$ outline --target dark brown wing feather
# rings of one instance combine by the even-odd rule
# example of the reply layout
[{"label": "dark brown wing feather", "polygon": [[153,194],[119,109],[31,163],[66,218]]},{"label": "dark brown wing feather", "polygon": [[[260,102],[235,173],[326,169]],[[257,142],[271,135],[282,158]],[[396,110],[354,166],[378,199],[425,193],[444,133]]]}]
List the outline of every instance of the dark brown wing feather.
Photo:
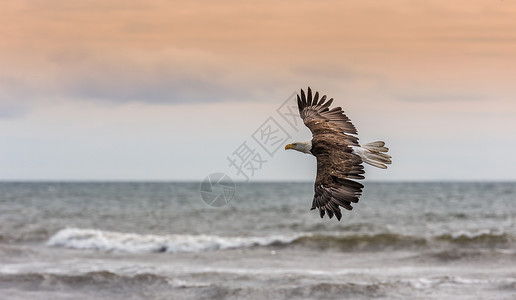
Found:
[{"label": "dark brown wing feather", "polygon": [[351,146],[358,146],[358,138],[354,136],[357,132],[355,127],[344,113],[340,107],[329,109],[333,99],[326,101],[325,95],[320,98],[317,91],[312,98],[312,90],[308,88],[306,96],[302,89],[301,94],[297,96],[299,112],[304,124],[312,131],[312,153],[317,159],[317,174],[314,186],[314,197],[312,205],[312,209],[318,208],[321,218],[326,214],[331,218],[335,215],[339,221],[342,216],[340,207],[350,210],[353,208],[350,203],[357,203],[361,194],[363,185],[350,179],[363,179],[364,169],[362,165],[362,159],[357,155],[353,153]]}]

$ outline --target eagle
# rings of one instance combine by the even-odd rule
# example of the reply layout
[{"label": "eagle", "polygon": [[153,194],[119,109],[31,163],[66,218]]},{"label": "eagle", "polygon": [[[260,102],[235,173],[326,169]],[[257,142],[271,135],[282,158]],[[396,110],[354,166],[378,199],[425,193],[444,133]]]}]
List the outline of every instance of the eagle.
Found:
[{"label": "eagle", "polygon": [[306,95],[302,88],[297,97],[297,102],[300,116],[305,124],[310,130],[312,134],[312,140],[305,142],[296,142],[285,145],[285,150],[291,149],[315,156],[317,161],[317,173],[314,185],[314,195],[311,210],[318,209],[321,219],[327,214],[330,219],[334,216],[340,221],[342,216],[340,207],[352,210],[352,203],[357,203],[362,193],[363,185],[355,180],[364,179],[364,163],[386,170],[388,164],[391,164],[391,156],[387,155],[388,149],[382,140],[360,145],[356,128],[344,113],[341,107],[330,108],[334,98],[327,100],[326,94],[319,98],[319,91],[312,95],[312,89],[308,87]]}]

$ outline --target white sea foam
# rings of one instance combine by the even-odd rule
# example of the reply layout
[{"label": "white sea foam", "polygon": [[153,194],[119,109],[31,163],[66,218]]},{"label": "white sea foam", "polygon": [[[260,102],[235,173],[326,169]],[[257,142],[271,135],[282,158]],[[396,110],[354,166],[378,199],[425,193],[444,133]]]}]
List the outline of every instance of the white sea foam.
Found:
[{"label": "white sea foam", "polygon": [[481,229],[481,230],[472,231],[462,230],[457,231],[452,233],[451,235],[452,239],[466,238],[473,239],[478,237],[491,235],[492,236],[503,236],[504,232],[501,230]]},{"label": "white sea foam", "polygon": [[405,280],[400,281],[407,283],[415,288],[419,289],[423,289],[434,288],[441,285],[479,285],[493,283],[493,281],[488,279],[481,279],[469,278],[457,276],[436,276],[438,277],[426,278],[416,278]]},{"label": "white sea foam", "polygon": [[289,243],[296,239],[299,235],[282,236],[250,237],[225,237],[213,235],[183,235],[179,234],[167,235],[146,235],[131,233],[126,233],[114,232],[91,229],[66,228],[59,231],[50,238],[46,244],[49,246],[54,246],[78,249],[91,249],[103,251],[128,252],[134,253],[157,252],[193,252],[219,250],[237,248],[245,248],[255,246],[265,246],[273,244],[284,244]]}]

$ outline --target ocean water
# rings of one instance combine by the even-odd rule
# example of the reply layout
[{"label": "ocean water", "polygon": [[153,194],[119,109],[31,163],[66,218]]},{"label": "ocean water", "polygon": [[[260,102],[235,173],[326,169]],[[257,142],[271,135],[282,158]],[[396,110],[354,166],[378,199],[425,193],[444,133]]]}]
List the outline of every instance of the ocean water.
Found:
[{"label": "ocean water", "polygon": [[516,299],[516,183],[386,183],[366,182],[363,195],[353,211],[345,211],[342,221],[319,218],[317,211],[310,211],[313,187],[311,183],[251,183],[239,185],[234,199],[224,207],[210,207],[201,200],[198,183],[59,183],[55,182],[9,183],[0,183],[0,299],[330,299]]}]

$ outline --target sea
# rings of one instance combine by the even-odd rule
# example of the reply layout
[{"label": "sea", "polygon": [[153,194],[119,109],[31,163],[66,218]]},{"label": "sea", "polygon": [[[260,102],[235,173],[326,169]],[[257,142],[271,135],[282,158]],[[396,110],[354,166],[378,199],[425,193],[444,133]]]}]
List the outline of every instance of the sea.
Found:
[{"label": "sea", "polygon": [[343,211],[342,220],[320,218],[316,210],[310,211],[314,185],[309,182],[239,183],[227,202],[214,206],[203,201],[199,182],[0,182],[0,299],[330,299],[516,299],[516,182],[366,182],[362,197],[352,211]]}]

